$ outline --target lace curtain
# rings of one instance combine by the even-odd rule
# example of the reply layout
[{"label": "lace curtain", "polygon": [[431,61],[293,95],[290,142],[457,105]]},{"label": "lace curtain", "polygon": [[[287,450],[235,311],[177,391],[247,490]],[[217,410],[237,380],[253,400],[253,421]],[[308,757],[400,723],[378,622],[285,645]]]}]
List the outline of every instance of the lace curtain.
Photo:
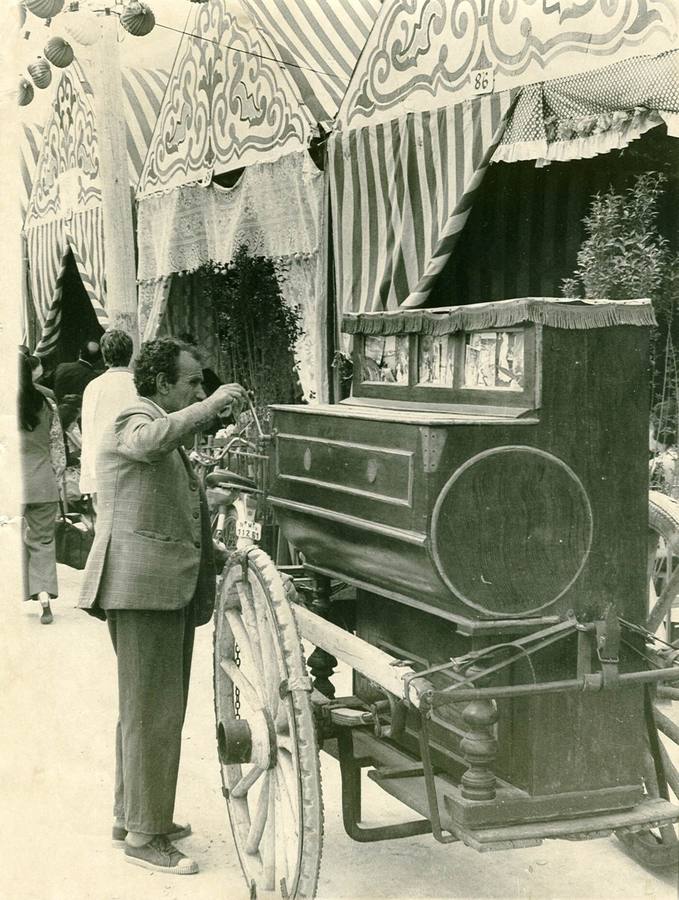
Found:
[{"label": "lace curtain", "polygon": [[247,167],[237,185],[231,188],[222,188],[217,185],[188,185],[168,193],[154,195],[140,199],[138,212],[139,278],[140,283],[159,280],[173,274],[194,271],[208,261],[229,262],[239,244],[245,244],[254,252],[271,257],[298,258],[316,253],[321,239],[323,177],[306,152],[289,155],[275,162]]},{"label": "lace curtain", "polygon": [[139,251],[139,306],[140,328],[146,340],[168,333],[193,332],[212,367],[219,371],[219,351],[213,310],[206,309],[194,291],[190,274],[208,261],[228,263],[239,244],[246,244],[252,253],[272,257],[279,267],[282,294],[287,303],[301,311],[304,332],[294,351],[299,377],[306,400],[325,400],[328,394],[325,358],[326,303],[323,174],[315,166],[307,153],[290,155],[275,162],[249,167],[234,188],[195,185],[140,200],[138,233]]}]

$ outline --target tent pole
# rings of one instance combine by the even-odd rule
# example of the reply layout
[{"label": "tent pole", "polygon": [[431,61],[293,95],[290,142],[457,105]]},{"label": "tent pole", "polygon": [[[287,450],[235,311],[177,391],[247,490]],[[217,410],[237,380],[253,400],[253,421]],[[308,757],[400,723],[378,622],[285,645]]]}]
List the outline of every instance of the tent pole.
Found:
[{"label": "tent pole", "polygon": [[111,327],[119,328],[131,335],[136,352],[139,343],[135,259],[135,242],[128,162],[127,140],[120,60],[117,36],[118,18],[106,9],[100,17],[101,34],[93,60],[96,78],[94,93],[102,191],[102,205],[106,291],[106,307]]}]

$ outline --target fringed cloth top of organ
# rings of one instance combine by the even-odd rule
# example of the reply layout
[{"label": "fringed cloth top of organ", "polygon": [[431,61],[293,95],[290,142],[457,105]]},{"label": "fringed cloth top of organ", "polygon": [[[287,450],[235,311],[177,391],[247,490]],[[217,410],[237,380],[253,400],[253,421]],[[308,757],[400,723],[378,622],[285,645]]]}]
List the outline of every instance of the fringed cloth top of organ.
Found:
[{"label": "fringed cloth top of organ", "polygon": [[348,334],[380,334],[384,335],[414,333],[429,335],[441,335],[461,331],[510,327],[525,322],[567,329],[585,329],[624,325],[649,326],[656,324],[650,300],[644,299],[622,300],[545,298],[530,297],[494,302],[442,308],[384,311],[343,315],[342,331]]}]

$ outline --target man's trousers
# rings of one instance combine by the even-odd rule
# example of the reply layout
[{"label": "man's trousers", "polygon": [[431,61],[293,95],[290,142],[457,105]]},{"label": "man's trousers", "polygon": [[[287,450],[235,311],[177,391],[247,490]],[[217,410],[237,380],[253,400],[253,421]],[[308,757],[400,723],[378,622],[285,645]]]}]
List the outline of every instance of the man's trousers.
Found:
[{"label": "man's trousers", "polygon": [[117,657],[119,701],[119,719],[116,732],[116,763],[114,817],[125,825],[126,830],[150,834],[162,834],[171,832],[181,745],[181,734],[186,708],[195,628],[192,603],[177,611],[107,610],[108,627]]}]

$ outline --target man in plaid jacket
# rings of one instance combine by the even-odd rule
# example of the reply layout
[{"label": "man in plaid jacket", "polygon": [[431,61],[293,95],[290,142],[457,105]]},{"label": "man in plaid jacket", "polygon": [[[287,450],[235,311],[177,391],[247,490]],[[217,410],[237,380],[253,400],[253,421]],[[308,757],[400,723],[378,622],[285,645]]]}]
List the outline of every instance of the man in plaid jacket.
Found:
[{"label": "man in plaid jacket", "polygon": [[217,415],[226,413],[246,399],[244,389],[236,384],[222,385],[206,400],[202,385],[202,365],[196,349],[171,338],[144,343],[134,366],[134,380],[140,400],[122,412],[102,436],[97,455],[98,515],[96,534],[85,571],[79,606],[107,620],[118,663],[119,715],[116,737],[116,769],[113,840],[125,848],[126,861],[159,871],[190,875],[199,868],[170,842],[190,834],[190,826],[177,826],[172,819],[195,627],[210,621],[214,604],[215,570],[209,517],[205,497],[182,445]]}]

